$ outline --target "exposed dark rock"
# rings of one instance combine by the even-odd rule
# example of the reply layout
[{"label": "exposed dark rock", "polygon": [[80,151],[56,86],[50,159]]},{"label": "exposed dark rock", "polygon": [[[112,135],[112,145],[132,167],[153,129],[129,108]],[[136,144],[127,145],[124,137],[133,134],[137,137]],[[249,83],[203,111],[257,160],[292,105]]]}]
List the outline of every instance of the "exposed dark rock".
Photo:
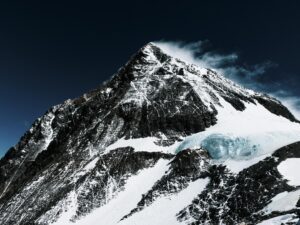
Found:
[{"label": "exposed dark rock", "polygon": [[142,210],[146,207],[153,203],[159,196],[165,196],[177,193],[187,187],[190,182],[198,179],[205,178],[209,176],[208,167],[209,169],[209,157],[206,151],[200,149],[194,150],[187,149],[178,153],[170,163],[170,167],[165,176],[162,177],[152,188],[149,192],[144,195],[139,203],[138,202],[137,208],[133,209],[129,214],[123,217],[123,220],[131,216],[135,213]]},{"label": "exposed dark rock", "polygon": [[297,120],[287,108],[283,105],[278,102],[278,100],[273,100],[273,101],[268,98],[264,98],[259,96],[256,96],[255,99],[262,105],[271,112],[277,115],[279,115],[285,117],[294,122],[298,122]]},{"label": "exposed dark rock", "polygon": [[[288,158],[300,157],[300,142],[282,148],[278,150],[270,157],[242,171],[236,175],[230,173],[222,166],[212,166],[209,171],[211,180],[205,191],[201,193],[195,201],[189,206],[178,214],[179,219],[183,221],[191,216],[196,221],[195,224],[219,224],[221,221],[225,224],[238,224],[243,222],[246,224],[256,224],[260,221],[277,216],[287,214],[291,212],[279,212],[268,215],[259,213],[276,195],[285,191],[293,191],[298,189],[288,185],[286,180],[282,179],[282,175],[278,172],[277,167],[280,163]],[[294,209],[292,212],[297,214],[300,215],[300,209]]]},{"label": "exposed dark rock", "polygon": [[[289,157],[300,157],[299,142],[275,151],[274,155],[237,174],[230,173],[225,166],[214,164],[204,149],[183,150],[176,155],[159,152],[143,152],[143,145],[138,146],[139,150],[128,147],[112,149],[108,151],[107,147],[121,139],[130,139],[150,137],[157,139],[156,145],[167,147],[189,135],[203,131],[217,123],[218,108],[222,107],[222,98],[233,106],[236,110],[243,111],[246,104],[260,104],[273,113],[287,118],[292,121],[296,121],[292,114],[279,102],[267,96],[251,92],[236,85],[209,69],[201,69],[171,57],[153,44],[149,44],[140,50],[108,81],[94,90],[82,96],[51,108],[40,118],[35,121],[30,130],[26,132],[15,147],[10,148],[6,154],[0,161],[0,225],[47,225],[57,220],[62,213],[68,208],[70,197],[74,195],[77,202],[76,212],[71,221],[77,221],[95,209],[102,206],[111,200],[106,198],[107,190],[112,190],[113,196],[122,191],[128,179],[138,174],[141,170],[153,167],[160,160],[169,160],[169,169],[142,197],[136,207],[123,218],[129,218],[150,205],[160,197],[176,194],[198,179],[209,178],[210,182],[205,190],[197,196],[189,206],[178,213],[178,219],[182,221],[195,220],[191,224],[233,224],[243,222],[250,224],[278,215],[286,214],[288,212],[274,212],[268,215],[257,213],[278,193],[297,189],[288,185],[276,169],[279,163]],[[299,215],[298,207],[290,211]]]}]

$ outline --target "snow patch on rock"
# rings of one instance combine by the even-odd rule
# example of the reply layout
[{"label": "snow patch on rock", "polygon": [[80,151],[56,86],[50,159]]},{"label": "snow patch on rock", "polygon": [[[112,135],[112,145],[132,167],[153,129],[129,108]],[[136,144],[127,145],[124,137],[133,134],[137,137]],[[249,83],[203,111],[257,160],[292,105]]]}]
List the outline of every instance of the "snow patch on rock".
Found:
[{"label": "snow patch on rock", "polygon": [[169,146],[162,146],[158,144],[155,144],[159,142],[159,139],[155,137],[146,137],[146,138],[126,139],[122,138],[120,139],[116,142],[106,148],[106,153],[112,150],[119,148],[128,147],[132,147],[137,153],[138,151],[155,152],[174,153],[176,148],[179,144],[179,142],[175,142],[173,145]]},{"label": "snow patch on rock", "polygon": [[300,190],[296,190],[298,191],[288,192],[286,191],[279,194],[272,198],[272,202],[265,207],[262,211],[267,214],[271,213],[275,211],[279,211],[282,212],[290,210],[296,207],[296,205],[299,199],[300,194]]},{"label": "snow patch on rock", "polygon": [[280,225],[290,223],[297,223],[299,219],[294,217],[296,217],[296,214],[287,214],[285,215],[284,215],[276,217],[266,220],[263,221],[256,225]]},{"label": "snow patch on rock", "polygon": [[281,175],[282,173],[283,177],[289,181],[288,184],[294,186],[299,186],[300,184],[300,175],[299,170],[300,172],[300,158],[289,158],[279,164],[277,168]]}]

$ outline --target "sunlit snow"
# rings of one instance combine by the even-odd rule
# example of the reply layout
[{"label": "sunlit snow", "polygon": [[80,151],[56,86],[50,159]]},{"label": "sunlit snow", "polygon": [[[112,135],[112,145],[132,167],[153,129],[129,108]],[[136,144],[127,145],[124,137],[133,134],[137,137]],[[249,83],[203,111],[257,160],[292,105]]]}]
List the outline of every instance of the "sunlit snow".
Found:
[{"label": "sunlit snow", "polygon": [[[88,216],[83,218],[75,223],[70,222],[70,220],[76,213],[76,207],[70,207],[68,211],[67,211],[62,214],[57,222],[52,225],[86,225],[99,224],[100,220],[101,224],[110,225],[114,225],[118,223],[122,217],[130,212],[135,207],[142,197],[142,194],[144,194],[153,186],[156,181],[162,177],[169,167],[169,160],[159,160],[153,168],[142,170],[136,175],[129,178],[126,182],[125,186],[121,192],[105,205],[91,212]],[[76,203],[76,196],[74,196],[75,201]]]},{"label": "sunlit snow", "polygon": [[[265,97],[260,94],[235,84],[231,81],[222,76],[211,73],[207,70],[191,64],[187,65],[183,62],[173,58],[171,65],[176,65],[180,67],[186,66],[186,70],[183,76],[177,76],[185,82],[189,83],[209,110],[217,109],[217,124],[208,128],[204,131],[188,136],[181,142],[168,147],[160,146],[156,137],[149,137],[129,140],[121,139],[107,148],[106,152],[119,147],[132,147],[137,151],[149,151],[153,152],[158,151],[168,153],[175,153],[188,148],[205,148],[217,163],[224,163],[232,172],[238,172],[254,164],[270,155],[276,150],[284,146],[300,140],[300,124],[291,121],[281,116],[277,116],[269,111],[263,106],[257,102],[251,103],[243,102],[247,108],[243,111],[237,110],[220,96],[220,92],[204,81],[203,74],[209,74],[209,79],[217,84],[234,91],[234,92],[243,96],[247,96],[253,99],[256,95],[263,99]],[[147,84],[150,79],[146,76],[142,82],[138,78],[136,82],[131,84],[131,88],[126,97],[126,101],[133,101],[140,105],[144,102],[151,104],[145,96],[148,89]],[[148,54],[147,59],[157,61],[149,46],[144,49]],[[148,69],[151,75],[156,67],[161,65],[151,65]],[[211,108],[212,104],[215,107]]]},{"label": "sunlit snow", "polygon": [[134,225],[132,224],[141,225],[171,225],[182,224],[177,220],[176,215],[181,210],[189,205],[197,195],[201,193],[206,187],[209,182],[208,178],[203,179],[199,179],[189,184],[189,186],[183,190],[178,193],[171,196],[167,196],[161,197],[149,206],[141,211],[133,215],[127,219],[118,223],[121,225]]},{"label": "sunlit snow", "polygon": [[180,143],[176,142],[171,146],[163,146],[156,144],[159,140],[158,138],[154,137],[144,137],[146,138],[126,139],[122,138],[120,139],[116,142],[106,148],[106,152],[110,152],[109,151],[114,149],[126,147],[130,147],[134,148],[136,152],[140,151],[153,152],[155,152],[174,153],[176,148],[179,144]]},{"label": "sunlit snow", "polygon": [[300,140],[300,124],[292,122],[285,118],[274,114],[270,112],[258,103],[245,103],[246,107],[245,111],[238,111],[223,99],[222,106],[217,107],[218,112],[217,119],[217,124],[209,128],[202,132],[197,133],[187,137],[181,142],[177,142],[171,146],[161,146],[157,144],[159,138],[153,137],[149,137],[129,140],[121,139],[107,148],[106,151],[121,147],[131,146],[137,151],[145,151],[154,152],[156,151],[168,153],[176,153],[182,150],[189,148],[193,149],[202,147],[210,153],[211,157],[219,162],[224,164],[233,172],[238,172],[256,163],[270,155],[279,148]]},{"label": "sunlit snow", "polygon": [[247,108],[243,111],[237,111],[228,103],[224,101],[222,103],[223,107],[218,108],[218,121],[216,125],[209,128],[206,131],[197,133],[186,138],[176,149],[177,152],[189,148],[197,148],[202,147],[208,151],[213,158],[222,162],[234,172],[238,172],[243,169],[248,167],[256,163],[269,155],[279,148],[300,140],[300,124],[292,122],[285,118],[271,113],[261,105],[257,103],[256,105],[251,103],[245,104]]},{"label": "sunlit snow", "polygon": [[296,207],[296,205],[299,199],[300,194],[300,190],[296,190],[298,191],[288,192],[286,191],[279,194],[272,198],[272,202],[265,207],[262,211],[266,213],[267,214],[271,213],[275,211],[280,211],[282,212],[290,210]]},{"label": "sunlit snow", "polygon": [[288,182],[289,185],[298,186],[300,185],[300,172],[299,174],[300,168],[300,158],[289,158],[282,162],[278,165],[278,170],[284,177],[286,179],[290,182]]},{"label": "sunlit snow", "polygon": [[261,222],[262,223],[256,224],[259,225],[280,225],[290,223],[294,223],[298,222],[298,220],[296,214],[287,214],[285,215],[284,215],[272,218]]},{"label": "sunlit snow", "polygon": [[256,163],[270,155],[279,148],[300,140],[300,124],[292,122],[285,118],[274,114],[270,112],[258,103],[256,105],[252,103],[245,104],[247,108],[243,111],[238,111],[229,104],[223,100],[221,103],[223,107],[218,107],[217,124],[209,128],[202,132],[197,133],[187,137],[181,142],[177,142],[171,146],[161,146],[157,144],[159,138],[152,137],[125,140],[121,139],[107,148],[106,151],[121,147],[131,146],[137,151],[145,151],[154,152],[156,151],[168,153],[175,153],[188,148],[197,148],[201,147],[207,150],[210,154],[212,158],[226,165],[232,172],[238,172]]}]

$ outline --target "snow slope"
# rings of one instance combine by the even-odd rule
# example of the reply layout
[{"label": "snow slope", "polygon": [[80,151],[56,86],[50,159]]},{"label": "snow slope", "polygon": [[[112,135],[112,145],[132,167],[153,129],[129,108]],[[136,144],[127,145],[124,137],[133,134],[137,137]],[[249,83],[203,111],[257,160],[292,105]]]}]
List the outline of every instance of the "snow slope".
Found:
[{"label": "snow slope", "polygon": [[105,205],[100,208],[93,211],[89,216],[82,219],[75,223],[70,222],[71,216],[75,214],[75,212],[67,212],[61,216],[59,220],[52,225],[84,225],[93,224],[114,225],[118,223],[124,215],[130,212],[130,210],[134,208],[140,199],[142,195],[148,191],[154,184],[157,180],[163,176],[165,172],[168,168],[168,160],[160,160],[154,167],[140,172],[139,174],[128,179],[124,188],[121,192]]},{"label": "snow slope", "polygon": [[298,158],[289,158],[282,162],[278,165],[278,170],[284,177],[284,178],[288,180],[289,185],[298,186],[300,186],[300,159]]},{"label": "snow slope", "polygon": [[224,101],[222,101],[223,107],[218,108],[219,114],[217,115],[218,123],[202,132],[190,136],[184,139],[182,143],[176,149],[177,152],[187,148],[199,148],[200,146],[209,151],[210,155],[226,165],[230,169],[234,172],[238,172],[254,164],[270,155],[279,148],[300,140],[300,123],[292,122],[284,117],[278,116],[270,112],[258,103],[254,104],[250,103],[245,104],[247,108],[243,111],[236,111],[231,105]]},{"label": "snow slope", "polygon": [[268,214],[275,211],[280,211],[282,212],[290,210],[296,207],[296,205],[299,199],[300,194],[300,190],[296,190],[298,191],[288,192],[284,192],[277,195],[273,198],[272,197],[272,202],[263,209],[263,213],[264,211],[267,215]]},{"label": "snow slope", "polygon": [[[244,88],[227,79],[213,70],[197,66],[168,55],[155,44],[149,43],[135,54],[110,80],[95,90],[50,109],[42,118],[37,120],[16,146],[10,150],[0,162],[0,225],[50,225],[109,225],[122,224],[126,225],[179,224],[255,224],[272,216],[279,216],[273,211],[290,209],[294,213],[300,215],[300,209],[295,206],[299,195],[299,180],[295,171],[299,171],[298,160],[286,157],[299,157],[300,142],[289,146],[287,145],[300,140],[300,126],[290,112],[276,99]],[[294,220],[290,211],[281,212],[286,215],[263,222],[269,224]]]},{"label": "snow slope", "polygon": [[298,221],[297,216],[294,214],[288,214],[284,215],[272,218],[261,222],[256,225],[279,225],[293,223],[291,224],[296,224]]},{"label": "snow slope", "polygon": [[179,211],[185,207],[195,198],[197,194],[201,193],[209,182],[208,178],[203,179],[199,179],[189,184],[189,186],[175,195],[162,197],[156,200],[154,203],[143,210],[137,213],[125,220],[118,224],[123,225],[171,225],[182,224],[176,219],[176,215]]},{"label": "snow slope", "polygon": [[238,172],[260,161],[269,156],[276,150],[282,147],[300,140],[300,124],[289,120],[281,116],[277,116],[269,111],[257,102],[256,104],[250,103],[245,103],[246,107],[245,111],[238,111],[229,104],[225,100],[221,100],[222,106],[217,106],[218,113],[217,117],[218,123],[203,131],[184,138],[183,141],[177,142],[170,146],[162,146],[158,144],[159,139],[156,137],[152,137],[133,139],[121,139],[106,148],[106,151],[122,147],[132,147],[137,151],[141,151],[175,153],[188,148],[197,148],[201,147],[207,150],[214,159],[216,163],[222,163],[228,167],[232,172]]}]

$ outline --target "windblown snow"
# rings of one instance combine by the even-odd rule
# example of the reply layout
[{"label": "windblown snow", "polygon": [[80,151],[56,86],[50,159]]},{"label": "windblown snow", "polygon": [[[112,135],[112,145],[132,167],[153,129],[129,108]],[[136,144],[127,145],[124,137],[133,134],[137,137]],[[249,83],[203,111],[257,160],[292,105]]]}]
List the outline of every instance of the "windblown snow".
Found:
[{"label": "windblown snow", "polygon": [[[174,75],[191,85],[208,109],[212,110],[211,105],[213,105],[218,112],[216,125],[212,126],[205,131],[186,137],[183,141],[175,143],[171,146],[159,146],[157,137],[151,137],[135,139],[121,139],[106,149],[106,152],[119,147],[132,147],[137,151],[157,151],[162,152],[175,153],[188,148],[197,148],[201,147],[207,150],[211,156],[215,161],[224,163],[230,169],[234,172],[238,172],[254,164],[270,155],[279,148],[300,140],[300,124],[291,121],[281,116],[277,116],[269,111],[255,100],[255,103],[248,102],[243,102],[246,107],[244,111],[238,111],[230,104],[211,86],[204,81],[203,74],[210,74],[209,76],[212,81],[238,93],[244,96],[261,96],[261,94],[255,92],[244,88],[223,77],[207,70],[196,65],[186,63],[177,58],[173,57],[170,64],[154,64],[149,67],[146,72],[151,74],[160,67],[171,71],[174,66],[179,68],[185,65],[188,69],[184,71],[184,76]],[[151,80],[156,78],[146,76],[130,83],[132,88],[125,97],[126,101],[133,101],[140,106],[145,102],[150,105],[151,103],[147,98],[148,92],[153,90],[148,90],[147,85]],[[146,46],[144,50],[147,54],[147,60],[152,61],[157,61],[150,47]],[[159,44],[155,44],[168,54],[173,55],[164,47]],[[154,73],[153,77],[157,76]]]},{"label": "windblown snow", "polygon": [[[262,99],[280,105],[276,100],[239,86],[210,69],[201,68],[195,65],[186,63],[173,57],[161,61],[150,45],[143,48],[142,63],[133,64],[134,69],[123,96],[119,97],[119,92],[114,93],[118,98],[112,102],[108,112],[103,111],[104,118],[111,116],[107,121],[100,117],[86,118],[94,126],[85,128],[84,132],[74,132],[75,142],[66,142],[67,150],[76,153],[73,162],[69,162],[69,154],[62,162],[62,166],[53,164],[53,171],[59,171],[59,175],[53,172],[51,180],[56,181],[57,188],[64,184],[75,184],[61,197],[60,190],[56,196],[60,202],[49,204],[46,212],[39,219],[40,224],[64,225],[92,225],[96,224],[107,225],[171,225],[182,224],[178,213],[185,209],[191,214],[183,223],[193,223],[199,212],[197,207],[190,210],[191,206],[199,205],[209,212],[207,204],[213,204],[220,200],[222,205],[215,208],[209,214],[221,218],[227,213],[222,209],[229,206],[228,199],[233,198],[230,193],[238,194],[234,190],[238,185],[239,172],[263,160],[280,148],[300,140],[300,123],[292,122],[286,118],[272,113],[255,99]],[[300,184],[300,158],[289,158],[279,164],[277,169],[290,186],[286,185],[278,173],[269,175],[274,180],[269,184],[273,188],[273,181],[281,181],[280,186],[292,189],[280,189],[278,195],[269,194],[267,200],[255,210],[264,215],[263,219],[284,213],[288,214],[263,221],[260,225],[295,222],[293,209],[297,208],[300,192],[297,188]],[[96,174],[107,170],[107,166],[100,161],[105,154],[123,152],[123,147],[132,147],[135,152],[130,165],[138,167],[141,160],[134,155],[148,155],[159,156],[154,166],[145,165],[138,170],[125,170],[128,164],[121,165],[117,170],[108,170],[108,180],[103,187],[93,185],[98,182],[93,178],[84,180],[86,175],[95,169]],[[19,171],[26,168],[24,162],[30,161],[30,166],[42,151],[46,151],[51,142],[58,143],[56,139],[59,131],[60,120],[56,121],[56,114],[49,113],[42,119],[41,130],[42,141],[30,142],[27,150],[37,149],[20,160],[16,170],[6,182],[0,198],[6,194]],[[43,175],[28,185],[17,197],[17,202],[2,205],[3,215],[7,215],[4,209],[11,204],[12,212],[21,209],[28,198],[34,205],[41,195],[33,195],[40,187],[48,187],[47,169]],[[155,121],[163,121],[164,129],[154,129],[144,133],[139,128],[142,118],[127,124],[127,116],[122,117],[116,116],[121,112],[140,110],[151,106],[155,109],[146,113],[148,115],[154,114]],[[87,106],[77,115],[78,120],[85,116],[86,109],[91,110],[89,116],[99,113],[94,103],[89,105],[89,97],[84,96]],[[197,121],[190,124],[192,128],[188,133],[186,123],[189,118],[178,124],[176,119],[194,114]],[[183,88],[175,98],[168,85],[175,80]],[[109,94],[115,92],[114,88],[104,86],[102,91],[109,96],[97,96],[97,103],[103,99],[110,98]],[[225,99],[232,94],[234,100],[241,101],[245,108],[239,109],[234,108],[235,104]],[[158,110],[157,105],[172,101],[181,103],[166,109]],[[210,172],[225,167],[214,164],[223,164],[231,171],[225,170],[220,177]],[[206,149],[196,157],[188,151],[181,152],[188,149]],[[98,199],[97,205],[92,200],[90,211],[86,211],[88,199]],[[201,159],[200,165],[188,161],[190,156]],[[69,173],[63,172],[76,168],[69,181]],[[14,214],[10,213],[5,221],[12,221]],[[90,196],[82,196],[90,186]],[[184,176],[180,176],[182,165],[186,170]],[[191,106],[185,115],[183,109],[186,105]],[[112,178],[111,174],[120,173],[120,178]],[[160,101],[150,98],[157,93]],[[268,191],[260,181],[262,192]],[[168,124],[175,123],[174,128],[168,129]],[[119,165],[127,157],[121,155]],[[171,96],[166,100],[158,94]],[[71,122],[67,115],[62,121]],[[168,122],[166,118],[171,118],[176,121]],[[204,178],[206,173],[210,174],[210,178]],[[252,208],[245,204],[251,214]],[[48,191],[52,196],[52,185]],[[191,154],[186,159],[184,153]],[[25,214],[20,210],[20,218]],[[220,215],[213,214],[216,209]],[[198,120],[196,115],[203,116]],[[58,124],[52,127],[53,121]],[[131,135],[135,129],[137,134]],[[127,137],[143,137],[132,139]],[[104,182],[100,178],[99,185]],[[84,136],[85,143],[81,143]],[[39,207],[45,203],[41,201]],[[206,195],[200,198],[201,193]],[[126,171],[123,175],[121,169]],[[191,100],[185,96],[191,96]],[[126,149],[132,153],[132,149]],[[156,154],[160,152],[168,154]],[[117,157],[111,154],[111,158]],[[76,182],[81,180],[85,183]],[[122,220],[127,215],[126,219]]]}]

